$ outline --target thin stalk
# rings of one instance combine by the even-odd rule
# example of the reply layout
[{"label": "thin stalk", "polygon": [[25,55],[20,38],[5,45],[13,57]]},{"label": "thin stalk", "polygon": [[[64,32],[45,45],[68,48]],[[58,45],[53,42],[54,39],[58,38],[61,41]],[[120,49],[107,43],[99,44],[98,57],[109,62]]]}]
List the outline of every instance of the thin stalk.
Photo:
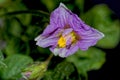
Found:
[{"label": "thin stalk", "polygon": [[52,52],[48,58],[47,58],[45,62],[46,62],[47,66],[51,60],[53,56],[53,54]]},{"label": "thin stalk", "polygon": [[38,11],[34,10],[20,10],[22,11],[17,11],[9,12],[2,14],[0,14],[0,17],[8,15],[12,15],[25,14],[31,14],[40,16],[41,14],[44,15],[49,16],[50,14],[46,12],[39,10]]}]

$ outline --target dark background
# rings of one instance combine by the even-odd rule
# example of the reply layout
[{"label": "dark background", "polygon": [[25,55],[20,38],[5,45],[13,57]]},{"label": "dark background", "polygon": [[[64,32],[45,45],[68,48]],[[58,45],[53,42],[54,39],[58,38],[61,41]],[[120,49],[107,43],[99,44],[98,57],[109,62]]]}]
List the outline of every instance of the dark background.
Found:
[{"label": "dark background", "polygon": [[[106,52],[106,61],[102,67],[98,70],[89,71],[88,74],[88,80],[120,80],[120,65],[119,67],[120,61],[120,41],[118,45],[119,46],[117,46],[113,49],[107,49],[109,50],[105,49],[104,51]],[[111,10],[112,10],[114,14],[114,18],[119,18],[120,20],[120,0],[86,0],[85,3],[85,10],[86,10],[93,6],[97,4],[101,4],[104,3],[108,5]]]}]

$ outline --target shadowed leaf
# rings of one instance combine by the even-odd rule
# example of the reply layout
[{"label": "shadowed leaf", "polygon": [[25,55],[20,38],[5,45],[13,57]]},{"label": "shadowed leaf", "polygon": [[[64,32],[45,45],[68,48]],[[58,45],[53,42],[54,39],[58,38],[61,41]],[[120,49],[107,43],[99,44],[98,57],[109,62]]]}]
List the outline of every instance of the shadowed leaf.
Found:
[{"label": "shadowed leaf", "polygon": [[19,78],[17,78],[20,74],[21,70],[27,66],[29,64],[33,62],[33,61],[30,57],[18,54],[16,54],[11,56],[10,56],[5,59],[4,61],[7,66],[7,68],[0,70],[1,72],[1,77],[5,80],[14,80]]},{"label": "shadowed leaf", "polygon": [[75,64],[80,74],[84,74],[84,77],[85,75],[87,72],[87,71],[100,69],[103,64],[104,64],[105,60],[105,53],[99,49],[95,48],[90,48],[86,51],[80,51],[80,50],[75,54],[67,58],[67,61],[72,62]]}]

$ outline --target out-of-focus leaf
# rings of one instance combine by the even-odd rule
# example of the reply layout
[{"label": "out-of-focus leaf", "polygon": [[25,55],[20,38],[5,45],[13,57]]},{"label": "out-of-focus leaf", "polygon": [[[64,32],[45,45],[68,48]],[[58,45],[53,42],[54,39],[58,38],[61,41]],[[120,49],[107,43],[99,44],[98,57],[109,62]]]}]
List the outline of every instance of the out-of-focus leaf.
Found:
[{"label": "out-of-focus leaf", "polygon": [[[28,37],[30,40],[34,40],[36,36],[37,36],[41,33],[40,32],[44,31],[43,30],[40,25],[38,28],[37,26],[29,26],[26,31],[26,33]],[[34,33],[34,34],[33,35],[33,33]]]},{"label": "out-of-focus leaf", "polygon": [[74,74],[74,76],[71,75],[75,72],[75,68],[73,64],[69,62],[68,62],[65,61],[60,63],[55,67],[54,71],[50,72],[52,71],[48,71],[43,79],[44,80],[80,80],[78,76],[78,74]]},{"label": "out-of-focus leaf", "polygon": [[82,14],[84,7],[84,0],[75,0],[75,4],[77,5],[81,12]]},{"label": "out-of-focus leaf", "polygon": [[45,73],[45,77],[44,75],[43,80],[53,80],[54,75],[53,77],[52,74],[53,76],[53,72],[52,71],[48,71]]},{"label": "out-of-focus leaf", "polygon": [[4,57],[0,49],[0,61],[3,61],[4,59]]},{"label": "out-of-focus leaf", "polygon": [[13,36],[20,37],[22,30],[20,23],[19,24],[16,20],[12,19],[10,24],[9,27],[9,31]]},{"label": "out-of-focus leaf", "polygon": [[0,28],[4,26],[4,19],[0,18]]},{"label": "out-of-focus leaf", "polygon": [[29,25],[31,21],[32,16],[29,14],[20,14],[15,16],[20,20],[23,25]]},{"label": "out-of-focus leaf", "polygon": [[16,38],[13,38],[9,40],[6,46],[5,51],[6,55],[11,55],[17,53],[19,53],[21,48],[20,45],[20,40]]},{"label": "out-of-focus leaf", "polygon": [[10,3],[8,3],[6,7],[8,11],[9,12],[14,11],[23,10],[27,9],[25,5],[24,4],[19,2],[21,0],[17,1],[18,0],[14,1],[10,1]]},{"label": "out-of-focus leaf", "polygon": [[1,31],[2,36],[0,36],[4,39],[9,40],[13,37],[11,36],[18,37],[20,38],[21,34],[23,31],[23,29],[20,22],[16,19],[18,18],[13,17],[15,18],[8,16],[10,17],[5,18],[7,17],[4,17],[4,25],[1,29],[2,33]]},{"label": "out-of-focus leaf", "polygon": [[102,31],[103,31],[103,33],[105,34],[105,38],[104,38],[97,43],[97,46],[104,48],[113,48],[117,46],[119,42],[120,38],[120,24],[118,20],[114,21],[109,27],[107,31],[107,27],[106,30],[104,27],[104,30],[100,29],[102,28],[97,28]]},{"label": "out-of-focus leaf", "polygon": [[55,8],[56,0],[41,0],[42,3],[46,6],[49,11],[51,11]]},{"label": "out-of-focus leaf", "polygon": [[0,4],[4,3],[6,0],[0,0]]},{"label": "out-of-focus leaf", "polygon": [[79,50],[78,52],[71,56],[67,58],[67,61],[72,62],[75,64],[80,74],[84,74],[83,75],[87,73],[87,71],[100,69],[103,64],[104,64],[105,60],[105,53],[99,49],[95,48],[90,48],[86,51],[81,51]]},{"label": "out-of-focus leaf", "polygon": [[65,77],[66,79],[69,78],[70,74],[72,74],[74,71],[75,70],[73,65],[71,63],[65,62],[61,62],[63,63],[58,64],[54,71],[54,75],[53,73],[54,77],[53,79],[55,80],[60,79],[58,80],[63,80]]},{"label": "out-of-focus leaf", "polygon": [[[60,3],[64,3],[70,10],[73,10],[74,6],[73,3],[69,3],[70,2],[70,0],[41,0],[41,1],[47,8],[50,12],[53,11],[53,9],[57,8],[59,6]],[[75,3],[76,3],[76,5],[79,5],[83,3],[82,1],[76,1]],[[67,3],[66,5],[65,3]],[[82,9],[82,8],[79,8]],[[78,2],[80,2],[78,3]],[[79,4],[79,3],[81,3]],[[74,2],[74,1],[73,2]],[[78,3],[78,4],[77,3]],[[82,6],[82,5],[81,5]]]},{"label": "out-of-focus leaf", "polygon": [[[27,8],[25,6],[22,2],[21,4],[21,0],[13,0],[15,1],[11,0],[0,0],[0,17],[2,13],[3,14],[4,14],[4,13],[13,11],[24,10]],[[2,12],[1,11],[2,9]]]},{"label": "out-of-focus leaf", "polygon": [[5,63],[3,62],[4,58],[3,54],[2,53],[0,49],[0,69],[3,68],[7,67]]},{"label": "out-of-focus leaf", "polygon": [[0,40],[0,48],[1,50],[5,48],[6,46],[6,42],[2,40]]},{"label": "out-of-focus leaf", "polygon": [[8,56],[4,61],[7,66],[7,68],[0,70],[1,72],[1,77],[5,80],[16,80],[17,79],[18,80],[18,78],[15,77],[21,74],[18,73],[20,73],[23,68],[24,68],[29,64],[33,62],[33,61],[30,57],[18,54],[14,54],[16,55]]},{"label": "out-of-focus leaf", "polygon": [[102,48],[113,48],[118,44],[120,37],[120,25],[119,20],[112,20],[111,17],[112,11],[111,13],[110,9],[104,4],[100,5],[97,5],[93,7],[93,8],[83,15],[81,16],[84,21],[88,24],[94,27],[99,30],[105,34],[105,37],[98,42],[97,46],[101,47]]},{"label": "out-of-focus leaf", "polygon": [[0,0],[0,7],[4,5],[8,0]]}]

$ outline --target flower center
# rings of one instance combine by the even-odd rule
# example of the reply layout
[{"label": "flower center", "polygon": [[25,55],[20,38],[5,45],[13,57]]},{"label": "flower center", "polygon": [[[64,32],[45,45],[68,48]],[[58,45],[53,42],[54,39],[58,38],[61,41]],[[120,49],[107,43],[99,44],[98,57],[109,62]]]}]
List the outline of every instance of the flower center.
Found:
[{"label": "flower center", "polygon": [[74,32],[69,33],[68,35],[62,36],[60,37],[57,43],[58,45],[58,47],[63,48],[67,46],[65,45],[69,45],[75,42],[76,42],[76,36]]},{"label": "flower center", "polygon": [[61,36],[58,41],[58,46],[62,48],[64,48],[66,45],[66,41],[64,37],[62,36]]}]

